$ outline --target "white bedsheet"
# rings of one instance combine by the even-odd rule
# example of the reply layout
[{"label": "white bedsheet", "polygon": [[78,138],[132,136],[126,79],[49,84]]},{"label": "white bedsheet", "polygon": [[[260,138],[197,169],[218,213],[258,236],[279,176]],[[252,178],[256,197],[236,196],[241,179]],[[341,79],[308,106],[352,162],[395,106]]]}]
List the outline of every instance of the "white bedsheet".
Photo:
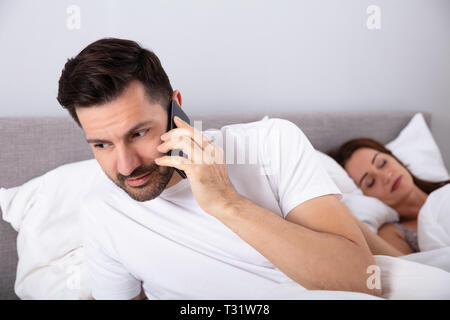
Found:
[{"label": "white bedsheet", "polygon": [[450,272],[432,265],[442,265],[448,270],[450,265],[449,262],[450,255],[441,260],[437,258],[440,253],[448,254],[448,249],[444,252],[435,252],[431,255],[427,252],[414,254],[414,255],[397,258],[386,256],[375,256],[376,263],[381,269],[382,294],[384,298],[393,300],[402,299],[450,299]]},{"label": "white bedsheet", "polygon": [[422,252],[414,253],[400,257],[401,259],[415,262],[439,268],[450,273],[450,247],[441,248]]},{"label": "white bedsheet", "polygon": [[375,256],[376,264],[380,269],[382,294],[381,298],[366,294],[353,292],[337,291],[307,290],[294,282],[286,283],[275,285],[271,291],[260,295],[260,299],[275,300],[312,300],[316,299],[331,300],[362,300],[385,299],[393,300],[432,299],[450,299],[450,248],[444,248],[442,249],[417,253],[397,258],[379,255]]}]

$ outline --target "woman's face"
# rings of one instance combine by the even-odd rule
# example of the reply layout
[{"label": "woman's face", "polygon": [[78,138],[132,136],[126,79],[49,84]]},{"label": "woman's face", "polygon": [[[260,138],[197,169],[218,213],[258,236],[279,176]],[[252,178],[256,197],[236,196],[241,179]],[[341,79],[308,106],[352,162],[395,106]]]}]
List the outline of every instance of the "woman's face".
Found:
[{"label": "woman's face", "polygon": [[370,148],[361,148],[354,152],[345,165],[345,169],[356,184],[360,187],[364,194],[377,198],[389,206],[394,207],[403,201],[408,195],[414,187],[414,183],[412,177],[408,171],[397,161],[393,157],[389,155]]}]

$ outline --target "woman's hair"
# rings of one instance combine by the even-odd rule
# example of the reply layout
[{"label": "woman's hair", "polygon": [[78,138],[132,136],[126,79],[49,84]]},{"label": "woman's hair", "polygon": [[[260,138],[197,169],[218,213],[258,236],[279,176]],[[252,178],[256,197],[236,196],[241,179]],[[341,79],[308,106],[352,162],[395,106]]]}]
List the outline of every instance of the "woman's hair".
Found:
[{"label": "woman's hair", "polygon": [[360,138],[354,139],[348,141],[335,151],[329,153],[329,155],[335,159],[343,168],[345,165],[355,151],[361,148],[370,148],[389,155],[391,156],[403,166],[411,175],[415,184],[423,191],[427,194],[429,194],[433,191],[449,183],[450,183],[450,180],[435,182],[427,181],[419,178],[412,174],[408,168],[388,149],[381,143],[375,140],[368,138]]},{"label": "woman's hair", "polygon": [[75,107],[89,107],[95,105],[99,105],[110,102],[122,94],[125,88],[134,80],[140,81],[143,85],[147,96],[150,102],[160,103],[166,109],[173,93],[170,82],[158,58],[153,52],[143,48],[136,42],[129,40],[113,38],[104,38],[90,44],[75,57],[67,60],[60,76],[57,100],[64,107],[81,128],[81,124],[75,111]]}]

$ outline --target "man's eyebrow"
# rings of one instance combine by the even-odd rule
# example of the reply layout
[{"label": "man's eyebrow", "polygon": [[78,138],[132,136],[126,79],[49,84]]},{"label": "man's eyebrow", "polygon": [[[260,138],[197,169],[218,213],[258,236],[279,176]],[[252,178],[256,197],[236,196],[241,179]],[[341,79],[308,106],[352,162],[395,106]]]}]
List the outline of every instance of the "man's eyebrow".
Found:
[{"label": "man's eyebrow", "polygon": [[[127,133],[123,136],[125,137],[127,136],[134,131],[146,125],[153,123],[153,120],[146,120],[148,121],[143,121],[137,124],[127,131]],[[89,143],[111,143],[110,141],[102,139],[90,138],[86,138],[86,141]]]},{"label": "man's eyebrow", "polygon": [[[366,177],[368,173],[366,172],[362,177],[360,180],[359,185],[361,187],[362,182],[365,177]],[[372,159],[371,163],[374,164],[375,160],[377,156],[380,152],[377,152]]]}]

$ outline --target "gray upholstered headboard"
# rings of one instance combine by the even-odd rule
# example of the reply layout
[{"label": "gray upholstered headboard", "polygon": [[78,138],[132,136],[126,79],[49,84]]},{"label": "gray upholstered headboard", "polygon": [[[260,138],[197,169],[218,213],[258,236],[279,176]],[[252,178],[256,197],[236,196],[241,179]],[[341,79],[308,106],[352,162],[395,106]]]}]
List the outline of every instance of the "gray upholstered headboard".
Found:
[{"label": "gray upholstered headboard", "polygon": [[[71,118],[50,118],[0,118],[0,187],[8,188],[22,184],[27,181],[63,164],[93,158],[90,148],[84,140],[84,135]],[[203,120],[202,130],[210,128],[219,128],[227,124],[242,123],[260,120],[265,116],[288,119],[299,126],[309,138],[316,149],[326,152],[337,147],[342,143],[351,138],[366,136],[374,138],[384,143],[394,138],[408,122],[416,111],[387,111],[385,112],[337,112],[319,113],[314,112],[282,113],[218,115],[214,116],[191,115],[191,121]],[[17,299],[13,291],[17,263],[16,240],[16,233],[9,224],[1,220],[0,225],[0,299]],[[432,114],[423,112],[430,126]]]}]

